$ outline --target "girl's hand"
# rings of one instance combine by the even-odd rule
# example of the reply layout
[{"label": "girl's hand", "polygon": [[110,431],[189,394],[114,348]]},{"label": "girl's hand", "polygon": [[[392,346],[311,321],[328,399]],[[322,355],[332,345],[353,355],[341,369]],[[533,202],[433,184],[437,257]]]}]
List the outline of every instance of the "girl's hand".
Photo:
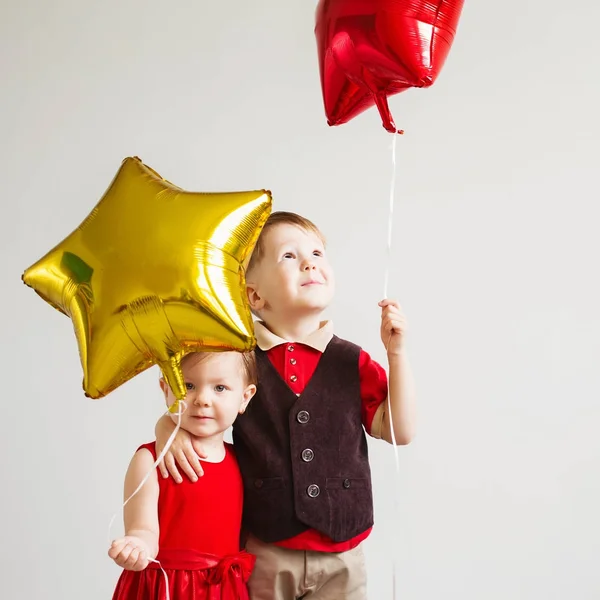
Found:
[{"label": "girl's hand", "polygon": [[398,302],[394,300],[384,299],[378,305],[382,308],[381,319],[381,338],[388,355],[396,355],[402,353],[406,329],[406,319]]},{"label": "girl's hand", "polygon": [[[167,478],[170,474],[177,483],[182,483],[182,477],[177,467],[181,469],[193,483],[204,474],[199,458],[206,458],[206,454],[202,449],[201,444],[186,431],[180,429],[168,451],[159,465],[159,470],[163,478]],[[174,429],[175,425],[169,416],[165,415],[157,423],[155,430],[156,440],[156,449],[157,457],[161,453]]]},{"label": "girl's hand", "polygon": [[118,539],[113,542],[108,552],[109,557],[114,560],[117,565],[127,570],[136,571],[144,570],[148,566],[151,556],[148,548],[145,542],[140,538],[133,536],[125,536],[124,538]]}]

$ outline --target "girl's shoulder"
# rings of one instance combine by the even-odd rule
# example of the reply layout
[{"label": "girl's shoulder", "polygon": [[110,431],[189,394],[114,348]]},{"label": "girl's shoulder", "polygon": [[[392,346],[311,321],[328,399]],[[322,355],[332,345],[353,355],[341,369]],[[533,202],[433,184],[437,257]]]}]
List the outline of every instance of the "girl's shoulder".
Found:
[{"label": "girl's shoulder", "polygon": [[141,445],[136,449],[136,453],[140,451],[141,450],[148,450],[151,454],[154,460],[156,460],[156,442],[154,441],[152,442],[146,443]]}]

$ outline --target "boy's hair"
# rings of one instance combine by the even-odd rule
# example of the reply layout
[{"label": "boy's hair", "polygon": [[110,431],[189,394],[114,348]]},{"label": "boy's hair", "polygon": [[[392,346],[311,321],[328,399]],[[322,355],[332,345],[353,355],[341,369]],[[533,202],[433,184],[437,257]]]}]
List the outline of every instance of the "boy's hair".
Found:
[{"label": "boy's hair", "polygon": [[271,214],[263,227],[249,261],[247,271],[248,273],[260,262],[264,255],[264,237],[270,228],[278,225],[285,224],[296,226],[308,232],[315,233],[322,242],[325,247],[326,241],[325,237],[316,225],[308,219],[298,214],[284,211],[276,211]]},{"label": "boy's hair", "polygon": [[[241,352],[237,352],[240,356],[242,365],[242,369],[246,382],[248,385],[252,384],[257,385],[258,381],[258,376],[255,352],[253,351]],[[202,360],[214,354],[213,352],[191,352],[182,359],[182,364],[193,357],[197,360]]]}]

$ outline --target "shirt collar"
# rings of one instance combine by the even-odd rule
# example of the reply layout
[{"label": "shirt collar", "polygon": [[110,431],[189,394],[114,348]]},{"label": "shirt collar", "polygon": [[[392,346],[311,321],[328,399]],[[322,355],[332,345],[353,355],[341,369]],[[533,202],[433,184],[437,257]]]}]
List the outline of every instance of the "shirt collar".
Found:
[{"label": "shirt collar", "polygon": [[295,340],[287,340],[280,337],[269,330],[264,322],[255,320],[254,327],[258,347],[265,352],[279,345],[294,342],[306,345],[323,353],[333,336],[333,325],[332,321],[324,321],[320,323],[319,329],[313,332],[303,339]]}]

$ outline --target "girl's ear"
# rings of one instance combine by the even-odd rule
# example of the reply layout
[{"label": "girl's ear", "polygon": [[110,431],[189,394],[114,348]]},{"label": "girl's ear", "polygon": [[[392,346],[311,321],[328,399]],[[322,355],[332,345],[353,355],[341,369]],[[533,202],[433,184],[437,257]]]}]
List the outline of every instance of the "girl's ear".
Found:
[{"label": "girl's ear", "polygon": [[163,377],[160,377],[159,382],[160,387],[165,397],[165,399],[168,399],[168,396],[170,389]]},{"label": "girl's ear", "polygon": [[239,410],[239,414],[243,414],[245,411],[251,399],[255,394],[257,390],[256,385],[251,384],[246,387],[244,392],[243,397],[244,398]]}]

